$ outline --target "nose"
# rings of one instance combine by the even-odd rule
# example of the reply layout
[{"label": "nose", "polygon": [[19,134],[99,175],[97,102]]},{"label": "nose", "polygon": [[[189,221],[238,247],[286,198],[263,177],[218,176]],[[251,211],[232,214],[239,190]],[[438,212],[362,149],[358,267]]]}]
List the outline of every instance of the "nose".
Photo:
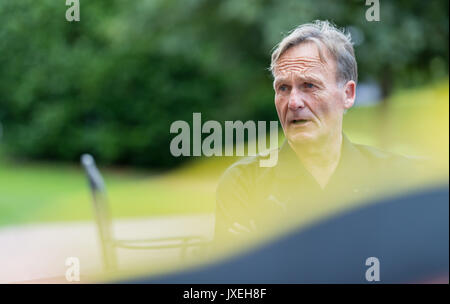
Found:
[{"label": "nose", "polygon": [[290,110],[297,110],[297,109],[305,107],[305,104],[303,99],[303,95],[301,91],[295,88],[293,90],[292,88],[289,98],[288,106]]}]

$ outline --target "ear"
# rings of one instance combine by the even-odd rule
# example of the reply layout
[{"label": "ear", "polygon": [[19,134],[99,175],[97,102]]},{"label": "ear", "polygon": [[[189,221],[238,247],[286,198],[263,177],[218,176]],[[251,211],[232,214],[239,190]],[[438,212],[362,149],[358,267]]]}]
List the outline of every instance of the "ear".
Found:
[{"label": "ear", "polygon": [[344,107],[346,110],[352,107],[354,103],[356,95],[356,85],[355,81],[351,80],[347,82],[344,87]]}]

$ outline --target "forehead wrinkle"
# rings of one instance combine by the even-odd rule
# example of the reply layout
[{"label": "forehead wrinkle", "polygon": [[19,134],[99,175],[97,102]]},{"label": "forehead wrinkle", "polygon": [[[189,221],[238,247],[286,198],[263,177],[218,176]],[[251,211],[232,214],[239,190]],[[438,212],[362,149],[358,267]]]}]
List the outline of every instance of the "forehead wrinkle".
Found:
[{"label": "forehead wrinkle", "polygon": [[284,58],[282,56],[282,58],[278,60],[278,65],[281,61],[281,63],[286,62],[298,62],[306,64],[310,63],[315,64],[313,63],[323,64],[322,61],[316,58],[312,57],[308,58],[304,57]]},{"label": "forehead wrinkle", "polygon": [[315,69],[325,70],[325,67],[323,63],[320,59],[316,58],[295,57],[293,58],[280,58],[275,66],[274,72],[282,73],[292,71],[304,71],[308,70]]}]

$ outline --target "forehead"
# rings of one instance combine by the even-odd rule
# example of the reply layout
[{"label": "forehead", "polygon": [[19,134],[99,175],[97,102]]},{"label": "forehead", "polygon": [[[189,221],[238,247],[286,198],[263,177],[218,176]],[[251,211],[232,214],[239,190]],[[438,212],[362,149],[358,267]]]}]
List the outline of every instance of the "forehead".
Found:
[{"label": "forehead", "polygon": [[325,51],[323,47],[321,54],[318,47],[314,42],[304,42],[304,43],[291,47],[284,53],[280,57],[277,61],[274,68],[274,74],[275,78],[286,77],[292,75],[302,75],[307,76],[312,75],[326,77],[334,74],[334,60],[329,55],[327,51]]}]

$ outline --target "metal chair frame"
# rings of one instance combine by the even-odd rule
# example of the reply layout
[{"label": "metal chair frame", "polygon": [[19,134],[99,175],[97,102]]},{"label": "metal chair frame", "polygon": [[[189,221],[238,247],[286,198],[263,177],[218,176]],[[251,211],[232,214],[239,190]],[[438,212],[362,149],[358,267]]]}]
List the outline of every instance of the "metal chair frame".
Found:
[{"label": "metal chair frame", "polygon": [[89,183],[89,187],[91,191],[95,218],[98,230],[101,246],[104,268],[106,272],[116,271],[118,269],[117,254],[117,248],[137,250],[155,250],[177,248],[181,248],[181,258],[184,259],[187,254],[187,250],[191,247],[207,247],[210,243],[204,237],[200,236],[172,237],[144,239],[135,239],[123,240],[115,239],[112,229],[112,219],[107,197],[105,184],[103,178],[98,169],[92,156],[88,154],[83,154],[81,158],[81,163],[85,170]]}]

